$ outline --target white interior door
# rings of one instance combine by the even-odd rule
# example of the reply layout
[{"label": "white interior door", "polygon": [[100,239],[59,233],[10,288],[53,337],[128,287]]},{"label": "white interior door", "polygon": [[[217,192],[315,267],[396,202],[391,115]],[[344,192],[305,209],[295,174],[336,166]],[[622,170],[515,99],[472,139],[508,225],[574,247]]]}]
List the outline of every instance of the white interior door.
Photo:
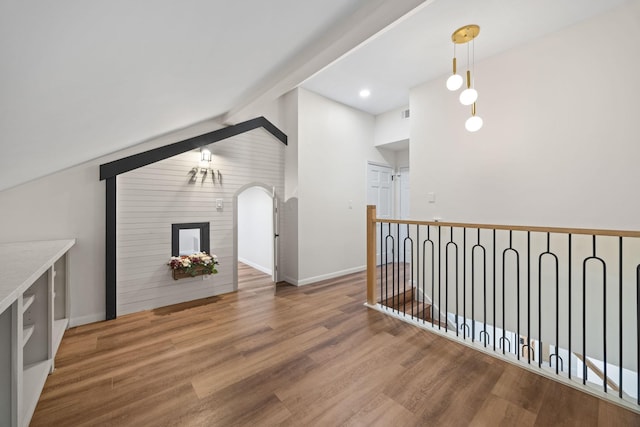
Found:
[{"label": "white interior door", "polygon": [[[367,204],[376,206],[376,213],[378,218],[385,219],[391,219],[393,215],[393,169],[389,166],[372,163],[368,163],[367,170]],[[378,266],[384,262],[393,262],[393,246],[391,242],[395,242],[395,237],[387,239],[386,236],[390,234],[389,228],[388,224],[383,224],[382,233],[380,229],[381,224],[377,224],[376,233],[377,244],[376,253]],[[386,256],[383,255],[380,242],[381,236],[389,243],[386,247]],[[395,232],[392,228],[391,235]]]}]

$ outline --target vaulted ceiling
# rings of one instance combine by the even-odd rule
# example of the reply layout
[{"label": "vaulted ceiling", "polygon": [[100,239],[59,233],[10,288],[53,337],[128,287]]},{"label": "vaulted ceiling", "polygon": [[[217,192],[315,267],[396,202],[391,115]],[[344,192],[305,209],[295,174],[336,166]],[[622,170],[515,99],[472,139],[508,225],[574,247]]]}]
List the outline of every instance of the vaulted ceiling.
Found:
[{"label": "vaulted ceiling", "polygon": [[238,111],[263,96],[278,96],[294,87],[313,73],[420,4],[422,0],[248,0],[238,1],[216,0],[95,0],[24,1],[0,0],[0,190],[144,141],[156,136],[208,119]]},{"label": "vaulted ceiling", "polygon": [[[408,103],[408,89],[417,83],[445,75],[450,67],[451,47],[449,36],[456,27],[474,21],[482,26],[482,55],[490,55],[608,9],[623,0],[354,0],[190,0],[30,1],[0,0],[0,190],[134,145],[149,139],[214,117],[227,122],[251,105],[276,98],[305,81],[305,87],[373,114]],[[362,85],[372,86],[372,104],[363,103],[356,95]]]}]

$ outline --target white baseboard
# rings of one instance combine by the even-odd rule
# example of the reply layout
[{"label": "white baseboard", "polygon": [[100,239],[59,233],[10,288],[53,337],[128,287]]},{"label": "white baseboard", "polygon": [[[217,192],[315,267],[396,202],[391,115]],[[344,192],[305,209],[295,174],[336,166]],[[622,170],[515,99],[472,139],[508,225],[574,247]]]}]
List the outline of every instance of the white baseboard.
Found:
[{"label": "white baseboard", "polygon": [[77,317],[71,317],[69,323],[69,327],[74,327],[97,322],[104,321],[105,317],[104,312],[100,314],[95,314]]},{"label": "white baseboard", "polygon": [[292,285],[299,286],[299,284],[298,280],[287,276],[285,276],[281,278],[281,280],[288,283]]},{"label": "white baseboard", "polygon": [[302,286],[314,283],[321,281],[338,277],[354,273],[360,272],[366,270],[366,265],[362,265],[364,266],[360,266],[352,268],[321,275],[316,276],[304,279],[298,280],[296,286]]},{"label": "white baseboard", "polygon": [[264,273],[270,275],[272,275],[272,269],[268,268],[239,257],[238,261],[247,265]]}]

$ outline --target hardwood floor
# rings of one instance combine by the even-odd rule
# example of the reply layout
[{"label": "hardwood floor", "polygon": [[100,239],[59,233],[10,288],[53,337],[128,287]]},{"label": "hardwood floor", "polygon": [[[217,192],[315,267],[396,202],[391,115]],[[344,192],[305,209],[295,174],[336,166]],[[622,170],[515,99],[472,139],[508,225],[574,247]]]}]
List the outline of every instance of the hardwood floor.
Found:
[{"label": "hardwood floor", "polygon": [[239,262],[238,265],[238,290],[257,290],[265,288],[272,288],[276,285],[272,280],[271,276],[268,275],[243,263]]},{"label": "hardwood floor", "polygon": [[68,330],[56,358],[57,369],[48,379],[33,418],[31,426],[222,426],[235,425],[334,426],[338,425],[421,426],[597,426],[640,426],[640,415],[559,384],[364,307],[365,295],[365,273],[360,273],[300,288],[272,285],[269,277],[245,268],[240,274],[252,282],[235,293],[125,316]]}]

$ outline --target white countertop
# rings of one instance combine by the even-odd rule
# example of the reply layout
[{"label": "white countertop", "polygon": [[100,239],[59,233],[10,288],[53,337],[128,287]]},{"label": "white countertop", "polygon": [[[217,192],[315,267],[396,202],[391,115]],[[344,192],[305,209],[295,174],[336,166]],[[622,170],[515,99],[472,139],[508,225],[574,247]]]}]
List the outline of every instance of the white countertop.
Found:
[{"label": "white countertop", "polygon": [[8,243],[0,243],[0,263],[2,267],[0,274],[0,313],[4,312],[7,308],[45,272],[75,244],[75,239],[62,240],[42,241]]}]

